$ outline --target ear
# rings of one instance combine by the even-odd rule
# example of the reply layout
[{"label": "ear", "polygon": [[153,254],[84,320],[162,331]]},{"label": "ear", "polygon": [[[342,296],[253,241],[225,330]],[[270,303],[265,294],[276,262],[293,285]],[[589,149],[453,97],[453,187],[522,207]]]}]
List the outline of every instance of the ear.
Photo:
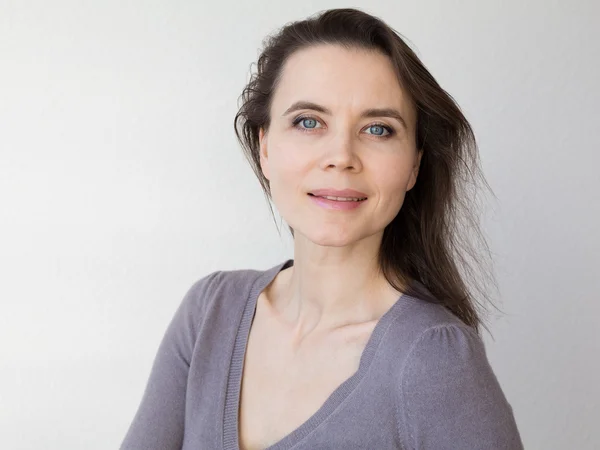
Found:
[{"label": "ear", "polygon": [[409,179],[409,183],[407,187],[407,191],[409,191],[413,188],[416,183],[419,170],[420,166],[421,159],[423,154],[423,149],[421,149],[417,151],[417,157],[414,165]]},{"label": "ear", "polygon": [[266,133],[262,127],[259,130],[259,146],[260,164],[263,175],[270,181],[269,169],[268,164],[267,137],[267,131]]}]

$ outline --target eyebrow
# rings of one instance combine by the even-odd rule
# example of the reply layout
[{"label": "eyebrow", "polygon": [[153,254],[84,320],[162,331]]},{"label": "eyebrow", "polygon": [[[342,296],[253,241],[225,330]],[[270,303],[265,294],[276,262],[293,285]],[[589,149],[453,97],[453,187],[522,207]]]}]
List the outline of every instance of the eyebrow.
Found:
[{"label": "eyebrow", "polygon": [[[365,118],[382,117],[389,117],[398,120],[407,132],[409,130],[406,122],[398,110],[391,108],[371,108],[362,112],[361,117]],[[305,101],[298,101],[293,104],[286,110],[282,116],[285,116],[295,111],[305,109],[309,109],[324,113],[325,114],[331,115],[331,111],[327,108],[313,102]]]}]

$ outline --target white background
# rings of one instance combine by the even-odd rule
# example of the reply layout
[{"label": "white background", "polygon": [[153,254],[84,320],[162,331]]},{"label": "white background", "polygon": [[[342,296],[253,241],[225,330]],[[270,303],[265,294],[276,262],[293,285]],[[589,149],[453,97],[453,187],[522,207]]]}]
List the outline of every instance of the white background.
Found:
[{"label": "white background", "polygon": [[190,1],[42,0],[38,1],[0,1],[0,447],[4,449],[117,449],[137,408],[160,338],[190,284],[213,270],[272,267],[292,254],[284,226],[280,238],[259,186],[232,133],[237,101],[264,36],[281,26],[327,8],[357,6],[384,19],[406,37],[442,86],[456,98],[476,131],[485,172],[498,200],[490,204],[483,223],[495,256],[501,295],[498,305],[506,314],[493,320],[493,339],[484,334],[489,357],[514,412],[527,449],[600,449],[600,387],[600,341],[598,337],[600,276],[599,101],[600,60],[599,3],[594,1],[505,0],[501,1],[372,1],[355,4],[330,1]]}]

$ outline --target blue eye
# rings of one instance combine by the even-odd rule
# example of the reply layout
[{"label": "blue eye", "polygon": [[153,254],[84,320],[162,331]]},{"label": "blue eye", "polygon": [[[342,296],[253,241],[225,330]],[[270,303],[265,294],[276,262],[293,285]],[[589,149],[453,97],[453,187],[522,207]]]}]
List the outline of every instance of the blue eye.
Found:
[{"label": "blue eye", "polygon": [[[300,116],[293,120],[292,125],[296,128],[303,132],[310,132],[311,130],[318,129],[317,125],[319,122],[318,120],[312,117],[308,116]],[[369,130],[372,130],[372,132],[368,133],[378,137],[384,138],[388,138],[392,136],[395,132],[392,128],[383,124],[375,123],[366,128]],[[386,130],[388,134],[384,134]]]},{"label": "blue eye", "polygon": [[[317,123],[318,123],[316,119],[310,117],[306,117],[300,116],[293,121],[293,126],[299,128],[304,131],[305,130],[312,129],[316,128]],[[302,127],[298,127],[298,126],[301,122],[304,126]]]},{"label": "blue eye", "polygon": [[388,127],[378,124],[374,125],[372,125],[367,129],[374,130],[378,130],[373,133],[370,133],[378,136],[386,136],[383,134],[386,130],[390,135],[392,130]]},{"label": "blue eye", "polygon": [[[316,127],[317,123],[316,120],[310,118],[306,118],[301,121],[307,129],[308,128],[312,128]],[[307,125],[307,124],[311,124],[312,125]]]}]

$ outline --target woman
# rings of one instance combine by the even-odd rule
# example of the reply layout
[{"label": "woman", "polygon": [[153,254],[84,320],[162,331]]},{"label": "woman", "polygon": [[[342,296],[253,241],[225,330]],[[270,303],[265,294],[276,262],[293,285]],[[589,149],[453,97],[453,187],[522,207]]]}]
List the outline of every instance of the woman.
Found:
[{"label": "woman", "polygon": [[463,229],[457,230],[459,207],[466,202],[466,183],[479,173],[472,129],[456,105],[400,37],[381,20],[355,9],[338,9],[289,25],[267,41],[256,72],[243,93],[243,103],[236,117],[237,134],[269,200],[273,201],[294,235],[294,258],[266,270],[218,271],[203,277],[188,291],[163,338],[140,406],[121,449],[296,449],[522,449],[513,413],[490,366],[478,331],[481,320],[473,304],[473,296],[457,267],[466,260],[458,250]]}]

